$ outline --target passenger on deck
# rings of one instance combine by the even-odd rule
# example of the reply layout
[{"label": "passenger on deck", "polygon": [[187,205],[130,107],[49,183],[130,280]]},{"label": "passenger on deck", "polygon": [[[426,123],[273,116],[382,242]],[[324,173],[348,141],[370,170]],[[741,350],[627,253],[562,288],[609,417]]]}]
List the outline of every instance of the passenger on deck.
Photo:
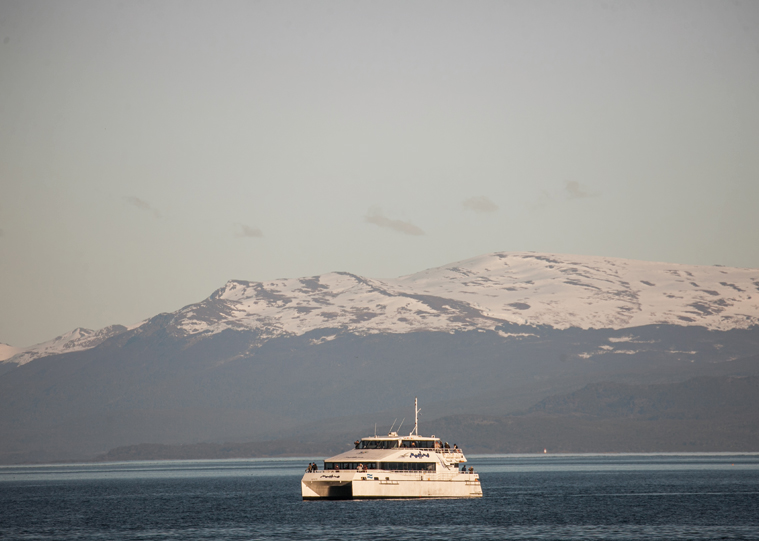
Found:
[{"label": "passenger on deck", "polygon": [[361,440],[356,440],[354,443],[356,449],[358,449],[361,442],[359,441]]},{"label": "passenger on deck", "polygon": [[473,466],[470,466],[469,469],[469,473],[473,473],[474,471],[474,470]]},{"label": "passenger on deck", "polygon": [[445,442],[444,447],[446,449],[450,449],[450,446],[448,442]]}]

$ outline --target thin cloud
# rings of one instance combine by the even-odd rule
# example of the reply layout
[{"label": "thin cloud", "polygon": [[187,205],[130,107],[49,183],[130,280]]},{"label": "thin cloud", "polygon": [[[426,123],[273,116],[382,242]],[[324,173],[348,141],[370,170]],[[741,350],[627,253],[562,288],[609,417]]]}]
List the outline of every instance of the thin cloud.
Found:
[{"label": "thin cloud", "polygon": [[251,238],[259,238],[263,237],[262,231],[258,228],[251,227],[247,225],[239,223],[235,223],[236,230],[235,235],[236,237]]},{"label": "thin cloud", "polygon": [[551,203],[554,199],[550,193],[545,190],[541,190],[536,202],[530,204],[531,210],[539,210],[545,207]]},{"label": "thin cloud", "polygon": [[409,235],[416,235],[414,236],[424,235],[424,232],[418,227],[406,221],[389,219],[382,212],[378,207],[372,207],[365,217],[365,221],[379,226],[380,227],[391,229],[395,231]]},{"label": "thin cloud", "polygon": [[541,190],[536,201],[531,204],[532,210],[539,210],[547,206],[557,202],[596,197],[602,193],[589,190],[586,186],[577,181],[566,181],[562,189],[554,191]]},{"label": "thin cloud", "polygon": [[124,200],[131,205],[141,210],[153,213],[156,218],[160,218],[160,212],[149,204],[148,202],[140,198],[133,196],[124,197]]},{"label": "thin cloud", "polygon": [[479,196],[468,199],[462,203],[465,208],[472,210],[479,213],[488,212],[493,212],[498,210],[498,206],[487,197],[485,196]]},{"label": "thin cloud", "polygon": [[594,197],[600,194],[594,193],[589,192],[576,181],[567,181],[565,187],[565,196],[569,199],[573,199]]}]

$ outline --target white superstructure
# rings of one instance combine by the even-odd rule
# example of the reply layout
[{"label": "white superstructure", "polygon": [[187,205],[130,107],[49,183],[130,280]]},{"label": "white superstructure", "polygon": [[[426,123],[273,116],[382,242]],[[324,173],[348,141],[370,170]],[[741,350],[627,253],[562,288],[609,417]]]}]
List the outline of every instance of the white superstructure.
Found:
[{"label": "white superstructure", "polygon": [[[301,483],[303,499],[359,499],[382,498],[459,498],[482,497],[479,475],[464,465],[467,461],[462,451],[455,446],[451,447],[434,436],[427,437],[418,435],[418,417],[414,429],[408,436],[400,436],[394,431],[385,436],[366,437],[356,442],[354,449],[324,460],[323,470],[306,471]],[[415,417],[419,410],[415,400]]]}]

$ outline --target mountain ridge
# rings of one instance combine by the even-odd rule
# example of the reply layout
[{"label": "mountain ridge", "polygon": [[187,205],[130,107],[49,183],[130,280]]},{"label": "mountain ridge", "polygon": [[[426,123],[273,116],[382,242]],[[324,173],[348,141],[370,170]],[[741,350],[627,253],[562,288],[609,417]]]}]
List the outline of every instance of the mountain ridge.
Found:
[{"label": "mountain ridge", "polygon": [[[521,253],[484,256],[392,280],[374,280],[347,273],[265,282],[231,281],[204,300],[171,313],[161,313],[131,327],[114,326],[96,331],[78,329],[13,362],[0,363],[0,463],[78,460],[122,446],[151,442],[157,445],[286,440],[308,433],[314,423],[328,423],[333,432],[367,426],[378,412],[388,412],[418,397],[426,404],[426,422],[451,415],[500,416],[527,408],[550,396],[578,390],[591,383],[644,384],[672,383],[697,376],[758,376],[759,366],[752,357],[759,349],[758,301],[759,271],[708,267],[682,267],[597,258]],[[600,424],[615,432],[615,423],[606,419],[582,419],[584,431]],[[565,430],[554,415],[545,430]]]},{"label": "mountain ridge", "polygon": [[[314,330],[328,328],[358,334],[494,330],[504,324],[538,327],[597,329],[620,329],[655,324],[702,326],[710,330],[744,329],[759,325],[759,270],[646,262],[617,258],[517,252],[488,254],[393,279],[372,279],[345,272],[333,272],[317,276],[256,282],[232,279],[205,299],[169,313],[175,332],[187,335],[213,335],[225,329],[256,331],[259,345],[272,338],[302,335]],[[4,363],[21,365],[40,357],[92,348],[113,336],[144,326],[151,318],[132,326],[112,325],[99,330],[78,328],[53,340],[15,352],[6,348]]]}]

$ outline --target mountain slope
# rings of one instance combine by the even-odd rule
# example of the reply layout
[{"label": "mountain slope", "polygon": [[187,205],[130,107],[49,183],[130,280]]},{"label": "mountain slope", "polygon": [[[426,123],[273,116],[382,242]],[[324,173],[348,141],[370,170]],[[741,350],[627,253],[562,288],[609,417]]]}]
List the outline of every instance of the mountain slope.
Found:
[{"label": "mountain slope", "polygon": [[5,358],[0,357],[0,359],[11,364],[23,365],[38,358],[72,352],[80,351],[93,348],[109,338],[127,331],[127,327],[120,325],[112,325],[99,330],[84,329],[80,327],[46,342],[27,348],[15,348],[12,355],[6,354]]},{"label": "mountain slope", "polygon": [[14,347],[4,343],[0,343],[0,361],[3,361],[9,359],[22,352],[23,348]]},{"label": "mountain slope", "polygon": [[[698,376],[757,375],[757,364],[743,360],[759,351],[759,333],[755,270],[677,266],[595,258],[521,253],[488,255],[394,280],[372,280],[345,273],[262,283],[233,281],[205,300],[169,314],[160,314],[130,328],[115,326],[97,332],[80,330],[8,359],[0,376],[0,463],[81,459],[121,446],[142,443],[170,444],[281,439],[308,432],[316,422],[334,431],[372,424],[378,411],[388,413],[417,396],[426,404],[426,421],[454,414],[501,415],[528,407],[549,396],[574,391],[599,380],[636,385],[675,382]],[[635,322],[657,323],[630,327]]]},{"label": "mountain slope", "polygon": [[[703,327],[712,330],[746,329],[759,324],[759,270],[643,262],[614,258],[526,253],[494,253],[395,279],[377,280],[340,272],[311,277],[263,282],[230,281],[204,301],[184,307],[173,314],[173,332],[183,335],[213,335],[226,329],[255,331],[260,344],[271,338],[302,335],[320,329],[334,329],[359,334],[493,330],[505,324],[591,329],[618,329],[660,324]],[[91,348],[128,329],[116,324],[98,331],[80,329],[17,354],[5,361],[20,365],[40,357]],[[325,335],[318,340],[329,340],[335,335]]]},{"label": "mountain slope", "polygon": [[[589,385],[573,393],[550,396],[522,413],[502,417],[496,416],[456,415],[422,422],[422,433],[436,433],[449,441],[463,446],[468,453],[540,453],[545,449],[551,452],[659,452],[727,451],[742,452],[759,450],[759,418],[754,414],[759,408],[759,376],[747,377],[700,377],[677,383],[650,385],[636,385],[601,382]],[[179,445],[143,444],[112,449],[97,460],[215,459],[266,456],[326,456],[343,451],[355,437],[365,435],[367,430],[356,427],[354,432],[311,432],[292,439],[267,442]]]},{"label": "mountain slope", "polygon": [[495,253],[391,280],[369,279],[346,273],[334,273],[308,278],[280,280],[263,283],[232,281],[202,303],[185,308],[177,314],[177,326],[188,333],[217,332],[224,328],[256,329],[269,336],[300,335],[313,329],[337,327],[358,333],[396,333],[422,331],[460,331],[474,328],[492,330],[504,323],[538,326],[618,329],[655,324],[697,325],[716,330],[748,327],[759,324],[759,270],[652,263],[610,258],[523,253]]},{"label": "mountain slope", "polygon": [[713,420],[735,417],[754,419],[759,407],[759,376],[747,377],[701,377],[671,384],[645,385],[635,385],[605,382],[594,383],[572,393],[546,398],[526,411],[525,415],[541,414],[594,418],[689,419],[706,419]]},{"label": "mountain slope", "polygon": [[[594,383],[572,393],[551,396],[523,412],[501,417],[464,415],[444,418],[432,423],[432,428],[439,433],[444,433],[476,452],[540,453],[545,448],[551,453],[602,452],[704,452],[727,451],[752,452],[759,451],[759,376],[747,377],[701,377],[675,383],[650,385],[632,385],[607,382]],[[759,355],[751,360],[759,365]]]}]

